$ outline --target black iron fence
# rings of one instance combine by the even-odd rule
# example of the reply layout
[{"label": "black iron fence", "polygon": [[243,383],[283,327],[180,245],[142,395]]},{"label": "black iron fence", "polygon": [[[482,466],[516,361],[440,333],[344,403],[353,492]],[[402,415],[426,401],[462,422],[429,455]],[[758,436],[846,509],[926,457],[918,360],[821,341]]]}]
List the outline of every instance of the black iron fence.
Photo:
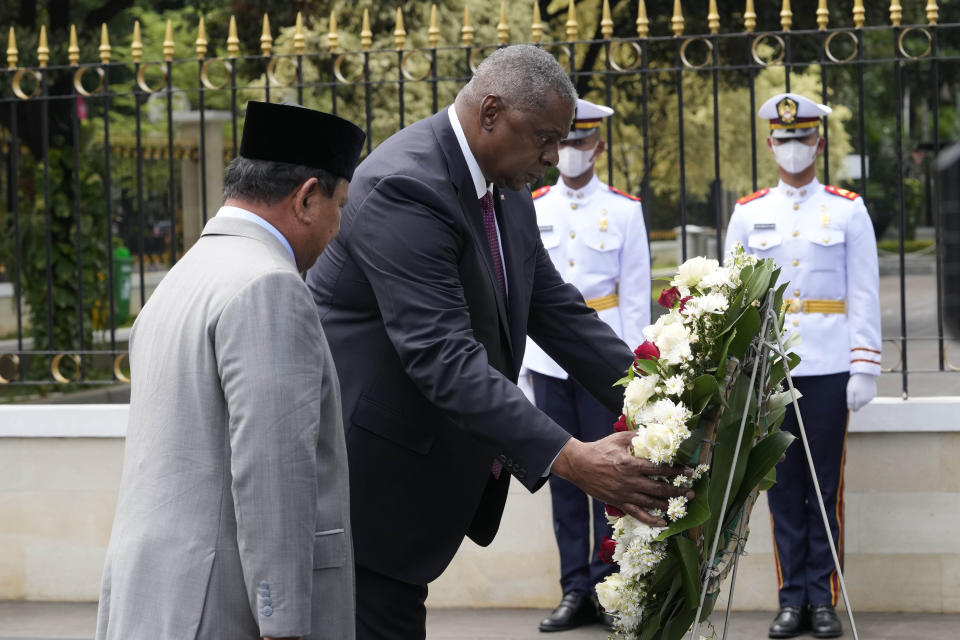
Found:
[{"label": "black iron fence", "polygon": [[[52,65],[45,30],[35,52],[19,52],[12,27],[6,52],[9,69],[0,73],[0,227],[0,318],[8,317],[0,336],[0,389],[36,385],[87,385],[128,381],[125,325],[148,298],[152,283],[188,249],[218,205],[223,168],[235,151],[247,99],[289,101],[337,113],[362,125],[369,132],[367,150],[402,127],[447,105],[485,54],[511,42],[506,10],[501,6],[495,44],[477,44],[468,12],[458,25],[439,25],[436,6],[409,35],[398,8],[391,43],[375,46],[366,9],[359,35],[338,33],[335,14],[317,31],[300,20],[275,38],[265,16],[257,55],[242,55],[233,18],[223,47],[210,44],[202,17],[196,27],[193,59],[175,59],[175,38],[169,21],[162,42],[144,42],[137,23],[124,59],[116,59],[105,24],[100,35],[99,63],[80,62],[76,31],[71,31],[67,65]],[[675,241],[679,260],[691,250],[720,254],[723,230],[736,197],[775,182],[775,166],[763,150],[765,131],[755,116],[758,104],[775,92],[794,90],[838,107],[823,130],[828,142],[820,177],[863,194],[893,273],[883,284],[900,288],[896,311],[884,320],[884,372],[897,374],[903,395],[908,392],[908,375],[957,371],[950,359],[951,329],[960,333],[960,293],[951,283],[960,277],[960,214],[952,200],[937,197],[958,179],[943,150],[960,139],[960,23],[939,23],[939,10],[932,0],[916,12],[918,24],[905,25],[899,3],[889,3],[889,24],[866,26],[862,0],[855,0],[849,25],[831,26],[826,0],[821,0],[813,29],[794,30],[789,1],[760,22],[751,0],[746,3],[739,32],[722,33],[714,1],[704,22],[709,33],[687,35],[679,1],[671,16],[649,16],[642,1],[601,5],[589,20],[571,4],[560,34],[540,19],[540,2],[533,2],[528,41],[549,49],[569,70],[582,97],[614,106],[618,114],[606,122],[608,149],[600,171],[609,183],[642,197],[651,237]],[[908,291],[918,268],[929,282],[928,315],[912,327]],[[444,33],[458,33],[456,44],[440,41]],[[669,24],[670,33],[651,32],[659,24]]]}]

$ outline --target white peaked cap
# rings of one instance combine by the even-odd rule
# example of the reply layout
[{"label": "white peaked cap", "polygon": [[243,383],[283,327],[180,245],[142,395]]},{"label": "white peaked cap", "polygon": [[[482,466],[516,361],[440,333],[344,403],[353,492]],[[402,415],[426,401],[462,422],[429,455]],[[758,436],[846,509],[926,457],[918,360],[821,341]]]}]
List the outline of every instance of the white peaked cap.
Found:
[{"label": "white peaked cap", "polygon": [[801,95],[792,93],[782,93],[772,97],[763,104],[758,111],[758,117],[770,120],[771,137],[778,138],[784,138],[803,137],[808,135],[819,126],[821,118],[830,114],[833,110],[826,105],[815,102]]},{"label": "white peaked cap", "polygon": [[577,104],[575,117],[569,134],[566,139],[573,140],[583,138],[591,134],[596,129],[600,127],[603,119],[608,117],[614,113],[613,109],[609,107],[595,104],[583,99],[578,99]]}]

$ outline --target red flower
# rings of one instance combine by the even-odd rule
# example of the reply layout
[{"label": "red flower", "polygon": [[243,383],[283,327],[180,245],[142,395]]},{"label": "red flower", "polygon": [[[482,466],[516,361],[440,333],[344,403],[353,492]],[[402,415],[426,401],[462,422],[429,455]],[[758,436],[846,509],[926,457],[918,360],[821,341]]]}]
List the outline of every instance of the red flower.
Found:
[{"label": "red flower", "polygon": [[616,541],[609,537],[605,537],[602,542],[598,554],[598,556],[601,561],[609,564],[613,564],[613,556],[617,545]]},{"label": "red flower", "polygon": [[614,517],[622,517],[626,514],[615,507],[610,505],[605,505],[605,511],[607,515]]},{"label": "red flower", "polygon": [[614,432],[621,432],[626,431],[630,428],[627,423],[625,415],[621,415],[619,419],[614,423],[613,428]]},{"label": "red flower", "polygon": [[660,352],[656,345],[649,341],[644,341],[634,352],[635,360],[652,359],[656,359],[660,357]]},{"label": "red flower", "polygon": [[667,309],[672,309],[677,300],[680,298],[680,293],[678,288],[675,286],[663,290],[658,299],[658,304]]},{"label": "red flower", "polygon": [[686,303],[694,296],[685,296],[680,302],[679,310],[682,312],[685,308]]}]

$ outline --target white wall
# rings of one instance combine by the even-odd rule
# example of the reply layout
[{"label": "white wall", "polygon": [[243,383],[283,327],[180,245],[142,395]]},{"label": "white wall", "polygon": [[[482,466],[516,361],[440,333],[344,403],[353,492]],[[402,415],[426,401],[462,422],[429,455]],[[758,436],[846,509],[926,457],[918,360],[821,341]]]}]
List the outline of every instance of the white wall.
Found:
[{"label": "white wall", "polygon": [[[847,580],[853,607],[858,610],[960,612],[960,482],[960,397],[901,400],[881,397],[852,418],[847,450],[846,483],[847,520],[846,524]],[[0,599],[96,601],[102,563],[112,521],[120,473],[127,407],[122,405],[0,406]],[[532,494],[513,482],[500,534],[490,547],[482,549],[467,540],[449,570],[430,588],[430,606],[554,606],[560,594],[548,490]],[[737,579],[736,609],[775,609],[776,589],[766,502],[761,498],[754,510],[750,537]]]}]

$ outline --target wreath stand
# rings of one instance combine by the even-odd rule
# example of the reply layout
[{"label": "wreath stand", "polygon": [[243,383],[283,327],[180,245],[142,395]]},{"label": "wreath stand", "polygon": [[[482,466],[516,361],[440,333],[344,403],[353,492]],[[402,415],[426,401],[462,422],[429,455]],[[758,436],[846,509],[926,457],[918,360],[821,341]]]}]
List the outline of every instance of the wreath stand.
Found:
[{"label": "wreath stand", "polygon": [[[806,458],[813,481],[818,503],[838,577],[845,606],[854,640],[859,640],[855,622],[837,552],[833,539],[804,425],[797,401],[796,394],[778,322],[778,312],[772,303],[775,297],[771,288],[762,307],[762,326],[759,336],[751,344],[753,363],[750,382],[752,397],[748,395],[743,410],[731,468],[735,470],[751,401],[756,400],[759,406],[761,399],[755,388],[759,366],[763,365],[762,379],[766,379],[767,369],[770,364],[770,355],[778,356],[783,360],[787,385],[792,397],[791,403],[795,411]],[[745,542],[746,517],[741,517],[738,525],[736,534],[732,536],[735,546],[731,580],[727,601],[722,639],[726,640],[736,580],[738,564]],[[711,562],[704,572],[698,607],[690,635],[690,640],[699,640],[700,620],[708,588],[711,584],[721,580],[726,572],[719,569]],[[720,513],[725,513],[729,501],[733,478],[732,470],[727,480]],[[723,527],[717,526],[708,558],[716,558]],[[771,328],[777,342],[770,341],[768,337]],[[728,563],[726,569],[731,569]]]}]

